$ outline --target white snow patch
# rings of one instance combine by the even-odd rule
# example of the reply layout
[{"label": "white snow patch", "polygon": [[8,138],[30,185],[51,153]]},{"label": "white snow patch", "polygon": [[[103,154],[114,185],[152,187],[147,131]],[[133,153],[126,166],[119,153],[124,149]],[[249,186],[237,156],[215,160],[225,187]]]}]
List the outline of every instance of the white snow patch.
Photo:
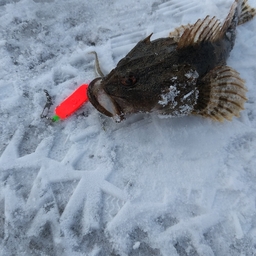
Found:
[{"label": "white snow patch", "polygon": [[175,101],[175,98],[179,95],[180,91],[178,91],[175,85],[171,85],[169,88],[168,92],[161,94],[161,100],[158,101],[158,103],[164,107],[169,104],[174,108],[177,104],[177,101]]}]

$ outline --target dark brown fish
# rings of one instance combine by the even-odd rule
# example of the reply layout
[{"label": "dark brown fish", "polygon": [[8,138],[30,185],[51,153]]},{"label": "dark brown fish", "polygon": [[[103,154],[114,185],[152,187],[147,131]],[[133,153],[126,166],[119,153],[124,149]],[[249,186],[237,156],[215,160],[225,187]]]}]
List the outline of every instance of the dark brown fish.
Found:
[{"label": "dark brown fish", "polygon": [[174,116],[185,116],[191,114],[201,115],[218,121],[231,120],[233,116],[239,116],[246,100],[246,90],[244,82],[236,71],[226,65],[226,61],[234,45],[236,33],[236,26],[252,19],[256,12],[247,4],[247,0],[236,0],[233,4],[228,15],[223,24],[214,17],[207,16],[204,20],[199,19],[194,25],[181,26],[170,33],[169,37],[150,41],[151,35],[138,43],[117,65],[107,76],[94,79],[89,85],[88,96],[90,101],[98,111],[119,121],[123,119],[125,115],[138,112],[151,112],[155,111],[160,114]]}]

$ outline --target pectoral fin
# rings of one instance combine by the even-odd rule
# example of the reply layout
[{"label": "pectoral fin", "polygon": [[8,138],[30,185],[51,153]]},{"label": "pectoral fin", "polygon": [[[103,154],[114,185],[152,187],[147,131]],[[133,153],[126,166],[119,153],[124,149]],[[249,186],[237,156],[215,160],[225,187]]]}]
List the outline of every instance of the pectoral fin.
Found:
[{"label": "pectoral fin", "polygon": [[199,94],[197,104],[194,109],[194,113],[202,116],[211,118],[217,121],[232,120],[233,116],[239,117],[240,113],[244,108],[244,104],[247,100],[246,95],[247,90],[244,84],[246,82],[240,78],[239,73],[233,69],[227,66],[219,66],[210,71],[199,83],[198,86]]}]

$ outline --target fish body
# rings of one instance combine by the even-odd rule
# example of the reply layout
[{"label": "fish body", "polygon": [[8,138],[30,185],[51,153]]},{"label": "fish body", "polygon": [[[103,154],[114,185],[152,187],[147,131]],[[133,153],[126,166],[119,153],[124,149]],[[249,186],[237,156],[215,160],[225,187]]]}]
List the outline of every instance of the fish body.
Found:
[{"label": "fish body", "polygon": [[102,113],[113,118],[117,121],[121,121],[127,114],[139,112],[157,112],[162,115],[181,116],[196,114],[211,118],[215,120],[222,121],[226,119],[231,120],[233,116],[238,116],[246,100],[244,82],[236,71],[226,65],[226,61],[234,45],[236,32],[236,26],[249,20],[255,15],[255,10],[248,5],[246,0],[235,0],[225,21],[222,25],[215,17],[211,18],[207,16],[204,20],[199,19],[195,24],[182,26],[170,33],[169,37],[150,41],[151,35],[138,43],[117,65],[106,77],[94,79],[89,85],[88,96],[92,104]]}]

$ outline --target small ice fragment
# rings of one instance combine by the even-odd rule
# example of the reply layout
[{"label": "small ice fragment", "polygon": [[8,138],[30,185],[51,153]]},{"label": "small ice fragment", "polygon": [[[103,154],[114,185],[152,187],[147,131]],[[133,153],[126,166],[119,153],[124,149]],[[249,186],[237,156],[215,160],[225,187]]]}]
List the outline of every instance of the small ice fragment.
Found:
[{"label": "small ice fragment", "polygon": [[192,93],[194,93],[193,89],[192,91],[186,94],[183,98],[184,99],[188,98]]},{"label": "small ice fragment", "polygon": [[197,73],[198,72],[192,69],[191,70],[187,72],[184,76],[189,79],[192,79],[190,78],[195,79],[199,77],[199,74]]},{"label": "small ice fragment", "polygon": [[139,248],[140,244],[139,240],[138,242],[136,242],[133,246],[134,251],[135,250]]}]

